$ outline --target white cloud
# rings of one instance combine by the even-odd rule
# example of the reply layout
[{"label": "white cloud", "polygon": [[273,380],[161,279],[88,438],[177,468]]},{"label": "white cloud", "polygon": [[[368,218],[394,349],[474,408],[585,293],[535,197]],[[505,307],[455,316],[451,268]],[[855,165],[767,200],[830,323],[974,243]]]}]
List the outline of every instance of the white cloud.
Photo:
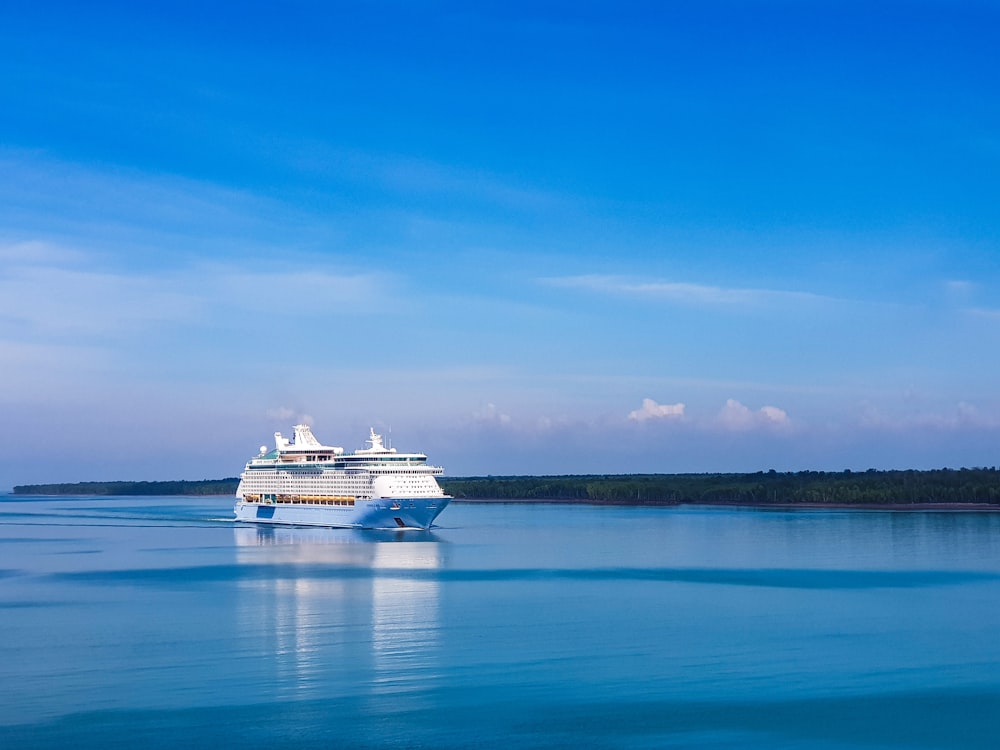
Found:
[{"label": "white cloud", "polygon": [[777,407],[771,406],[764,406],[755,412],[735,399],[729,399],[719,413],[717,420],[722,427],[731,431],[744,431],[767,426],[790,426],[790,421],[785,411]]},{"label": "white cloud", "polygon": [[718,415],[719,422],[728,429],[733,430],[740,430],[749,429],[753,426],[754,416],[750,409],[734,399],[729,399]]},{"label": "white cloud", "polygon": [[791,421],[784,410],[775,406],[766,405],[757,410],[753,410],[734,399],[729,399],[714,418],[689,417],[685,403],[661,404],[650,398],[644,398],[640,408],[632,411],[628,414],[628,419],[633,422],[660,421],[672,421],[683,422],[696,429],[711,431],[720,427],[726,430],[735,432],[771,428],[785,428],[791,426]]},{"label": "white cloud", "polygon": [[631,411],[627,417],[631,420],[641,422],[653,419],[680,419],[684,417],[685,407],[685,403],[667,404],[658,404],[655,400],[648,398],[644,398],[640,409]]},{"label": "white cloud", "polygon": [[770,423],[779,424],[787,424],[789,420],[786,412],[779,408],[771,406],[764,406],[759,410],[759,414]]}]

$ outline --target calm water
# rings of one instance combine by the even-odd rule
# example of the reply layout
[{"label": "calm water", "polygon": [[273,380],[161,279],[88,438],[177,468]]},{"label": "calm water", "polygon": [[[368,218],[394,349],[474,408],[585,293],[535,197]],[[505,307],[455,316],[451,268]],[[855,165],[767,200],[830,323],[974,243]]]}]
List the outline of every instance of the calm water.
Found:
[{"label": "calm water", "polygon": [[659,509],[545,505],[455,504],[440,517],[442,527],[426,534],[234,526],[229,498],[49,498],[0,502],[0,747],[464,748],[468,747],[723,748],[993,748],[1000,746],[1000,514],[767,511],[690,508]]}]

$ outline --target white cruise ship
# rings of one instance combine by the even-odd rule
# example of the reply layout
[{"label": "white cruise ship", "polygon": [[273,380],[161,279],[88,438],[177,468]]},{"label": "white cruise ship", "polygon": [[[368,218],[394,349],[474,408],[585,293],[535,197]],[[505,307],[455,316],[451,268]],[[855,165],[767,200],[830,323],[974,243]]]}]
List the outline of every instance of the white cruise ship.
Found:
[{"label": "white cruise ship", "polygon": [[452,499],[440,489],[435,477],[443,473],[443,468],[429,465],[425,454],[399,452],[383,445],[382,436],[371,430],[367,447],[346,454],[343,448],[322,445],[314,436],[309,425],[295,425],[292,441],[275,432],[275,449],[261,446],[260,454],[247,463],[236,493],[235,515],[237,521],[262,523],[357,528],[428,528]]}]

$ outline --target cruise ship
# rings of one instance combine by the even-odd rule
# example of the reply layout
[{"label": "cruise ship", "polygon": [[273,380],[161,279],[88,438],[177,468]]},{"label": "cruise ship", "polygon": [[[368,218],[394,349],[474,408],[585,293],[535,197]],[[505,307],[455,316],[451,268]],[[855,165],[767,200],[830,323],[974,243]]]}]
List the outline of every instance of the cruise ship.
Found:
[{"label": "cruise ship", "polygon": [[259,454],[247,463],[236,493],[235,515],[237,521],[260,523],[373,529],[390,528],[429,528],[452,499],[441,490],[435,478],[444,469],[427,464],[427,456],[419,453],[401,453],[384,445],[382,437],[371,428],[366,447],[347,454],[342,447],[326,446],[319,442],[308,425],[295,425],[293,439],[284,438],[280,432],[275,433],[275,449],[261,448]]}]

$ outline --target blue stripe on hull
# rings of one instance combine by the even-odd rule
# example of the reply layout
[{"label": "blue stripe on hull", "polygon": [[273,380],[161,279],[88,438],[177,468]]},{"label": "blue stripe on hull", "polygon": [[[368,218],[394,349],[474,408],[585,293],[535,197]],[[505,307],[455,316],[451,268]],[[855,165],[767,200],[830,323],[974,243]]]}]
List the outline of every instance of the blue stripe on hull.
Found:
[{"label": "blue stripe on hull", "polygon": [[298,504],[269,504],[237,502],[234,509],[236,520],[257,523],[373,529],[398,528],[412,528],[427,529],[450,502],[451,497],[387,500],[359,503],[353,507]]}]

